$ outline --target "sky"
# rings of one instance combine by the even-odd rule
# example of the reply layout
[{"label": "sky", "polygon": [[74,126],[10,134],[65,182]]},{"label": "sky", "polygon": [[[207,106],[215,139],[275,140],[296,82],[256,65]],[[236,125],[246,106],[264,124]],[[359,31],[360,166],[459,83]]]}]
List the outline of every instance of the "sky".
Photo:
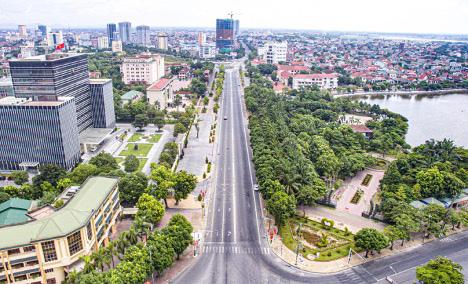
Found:
[{"label": "sky", "polygon": [[31,28],[40,23],[49,25],[53,28],[103,27],[110,22],[130,21],[133,26],[144,24],[153,27],[214,27],[216,18],[226,18],[231,10],[240,21],[241,28],[289,29],[339,31],[395,32],[402,33],[433,33],[468,34],[468,0],[301,0],[165,0],[22,0],[0,0],[0,27],[13,28],[20,24],[26,24]]}]

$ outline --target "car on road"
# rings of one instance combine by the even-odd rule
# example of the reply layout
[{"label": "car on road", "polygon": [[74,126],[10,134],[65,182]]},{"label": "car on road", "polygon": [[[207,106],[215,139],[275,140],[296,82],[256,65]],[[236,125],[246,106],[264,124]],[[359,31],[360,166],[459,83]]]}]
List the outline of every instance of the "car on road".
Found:
[{"label": "car on road", "polygon": [[257,191],[259,190],[259,185],[257,184],[254,185],[254,190]]},{"label": "car on road", "polygon": [[224,120],[227,120],[227,116],[224,116]]}]

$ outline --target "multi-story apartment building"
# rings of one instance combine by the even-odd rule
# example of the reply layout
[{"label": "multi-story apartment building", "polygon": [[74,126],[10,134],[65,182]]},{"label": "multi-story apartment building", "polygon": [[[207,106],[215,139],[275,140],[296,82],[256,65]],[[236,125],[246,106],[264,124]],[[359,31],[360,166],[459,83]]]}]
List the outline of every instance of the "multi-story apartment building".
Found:
[{"label": "multi-story apartment building", "polygon": [[61,283],[69,272],[82,269],[83,263],[80,257],[90,254],[99,248],[108,244],[110,235],[115,231],[115,223],[121,212],[118,189],[118,179],[105,177],[92,177],[85,181],[75,194],[63,207],[37,219],[18,224],[0,227],[0,283],[13,283],[50,284]]},{"label": "multi-story apartment building", "polygon": [[112,52],[119,53],[123,51],[122,41],[118,40],[114,40],[111,45],[111,48]]},{"label": "multi-story apartment building", "polygon": [[91,100],[93,108],[93,128],[115,128],[115,116],[113,96],[113,88],[111,79],[90,79]]},{"label": "multi-story apartment building", "polygon": [[129,43],[131,39],[131,23],[129,22],[120,22],[119,24],[118,22],[119,29],[120,41],[121,39],[122,43]]},{"label": "multi-story apartment building", "polygon": [[216,47],[214,43],[206,43],[204,44],[199,46],[199,57],[204,59],[215,58],[216,56]]},{"label": "multi-story apartment building", "polygon": [[27,26],[25,25],[18,25],[18,33],[19,37],[23,39],[28,37],[27,28]]},{"label": "multi-story apartment building", "polygon": [[136,27],[137,35],[137,43],[144,46],[149,46],[150,44],[150,27],[148,26],[142,25]]},{"label": "multi-story apartment building", "polygon": [[47,43],[49,48],[54,48],[58,45],[64,43],[63,36],[62,32],[60,31],[56,32],[49,32],[47,35]]},{"label": "multi-story apartment building", "polygon": [[217,19],[216,22],[216,47],[220,49],[232,49],[234,46],[235,37],[235,33],[234,20],[232,19]]},{"label": "multi-story apartment building", "polygon": [[338,76],[335,74],[297,74],[292,76],[293,80],[292,87],[294,89],[300,89],[300,88],[313,86],[315,85],[322,89],[334,89],[338,87]]},{"label": "multi-story apartment building", "polygon": [[50,29],[45,25],[38,25],[38,29],[41,33],[41,38],[44,39],[45,39],[50,31]]},{"label": "multi-story apartment building", "polygon": [[134,57],[124,58],[121,70],[123,74],[123,81],[125,84],[140,83],[144,83],[148,85],[152,84],[161,78],[165,75],[164,58],[159,55],[154,55],[145,53]]},{"label": "multi-story apartment building", "polygon": [[80,160],[80,150],[75,105],[73,97],[60,97],[55,101],[33,101],[30,99],[8,96],[0,100],[0,145],[0,169],[15,170],[26,169],[30,167],[35,167],[41,164],[56,164],[66,169],[72,168]]},{"label": "multi-story apartment building", "polygon": [[80,132],[92,126],[92,110],[89,85],[88,63],[86,54],[74,55],[59,53],[46,55],[37,56],[19,60],[13,60],[9,62],[10,66],[10,71],[16,96],[20,98],[31,98],[35,100],[55,101],[58,96],[67,96],[75,98],[77,122],[78,122],[78,128]]},{"label": "multi-story apartment building", "polygon": [[279,42],[271,41],[267,41],[263,46],[258,48],[258,51],[259,57],[266,61],[269,64],[277,64],[280,62],[286,62],[287,58],[287,54],[288,44],[286,41]]},{"label": "multi-story apartment building", "polygon": [[158,48],[162,50],[168,50],[168,38],[167,34],[163,33],[159,33],[158,36]]},{"label": "multi-story apartment building", "polygon": [[108,39],[109,40],[107,36],[102,36],[97,38],[97,45],[98,49],[108,49],[109,47],[109,43]]}]

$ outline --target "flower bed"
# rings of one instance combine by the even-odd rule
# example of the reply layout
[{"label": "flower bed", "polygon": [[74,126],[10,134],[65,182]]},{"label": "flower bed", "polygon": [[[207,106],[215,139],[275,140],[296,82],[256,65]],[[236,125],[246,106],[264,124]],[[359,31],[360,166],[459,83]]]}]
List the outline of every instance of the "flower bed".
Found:
[{"label": "flower bed", "polygon": [[364,192],[360,189],[358,189],[352,198],[350,202],[350,203],[354,204],[358,204]]},{"label": "flower bed", "polygon": [[367,187],[369,184],[373,176],[370,174],[366,174],[366,175],[361,184],[362,185]]}]

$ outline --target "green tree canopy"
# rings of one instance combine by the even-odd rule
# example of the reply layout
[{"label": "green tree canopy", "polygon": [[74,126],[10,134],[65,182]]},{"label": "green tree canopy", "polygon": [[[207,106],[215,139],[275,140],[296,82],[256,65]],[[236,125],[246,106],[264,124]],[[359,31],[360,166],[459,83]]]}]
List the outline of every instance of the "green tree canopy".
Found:
[{"label": "green tree canopy", "polygon": [[148,222],[154,225],[158,224],[164,215],[165,211],[164,206],[155,198],[147,193],[143,193],[138,200],[136,206],[138,209],[136,216],[136,218],[140,218],[144,221]]},{"label": "green tree canopy", "polygon": [[377,250],[378,251],[388,246],[389,239],[383,234],[375,229],[371,228],[363,228],[354,236],[355,242],[357,246],[366,250],[366,259],[368,256],[369,251]]},{"label": "green tree canopy", "polygon": [[428,284],[461,284],[465,283],[464,279],[464,275],[462,273],[462,266],[456,263],[451,260],[444,257],[439,256],[422,266],[416,267],[416,277],[421,283]]}]

